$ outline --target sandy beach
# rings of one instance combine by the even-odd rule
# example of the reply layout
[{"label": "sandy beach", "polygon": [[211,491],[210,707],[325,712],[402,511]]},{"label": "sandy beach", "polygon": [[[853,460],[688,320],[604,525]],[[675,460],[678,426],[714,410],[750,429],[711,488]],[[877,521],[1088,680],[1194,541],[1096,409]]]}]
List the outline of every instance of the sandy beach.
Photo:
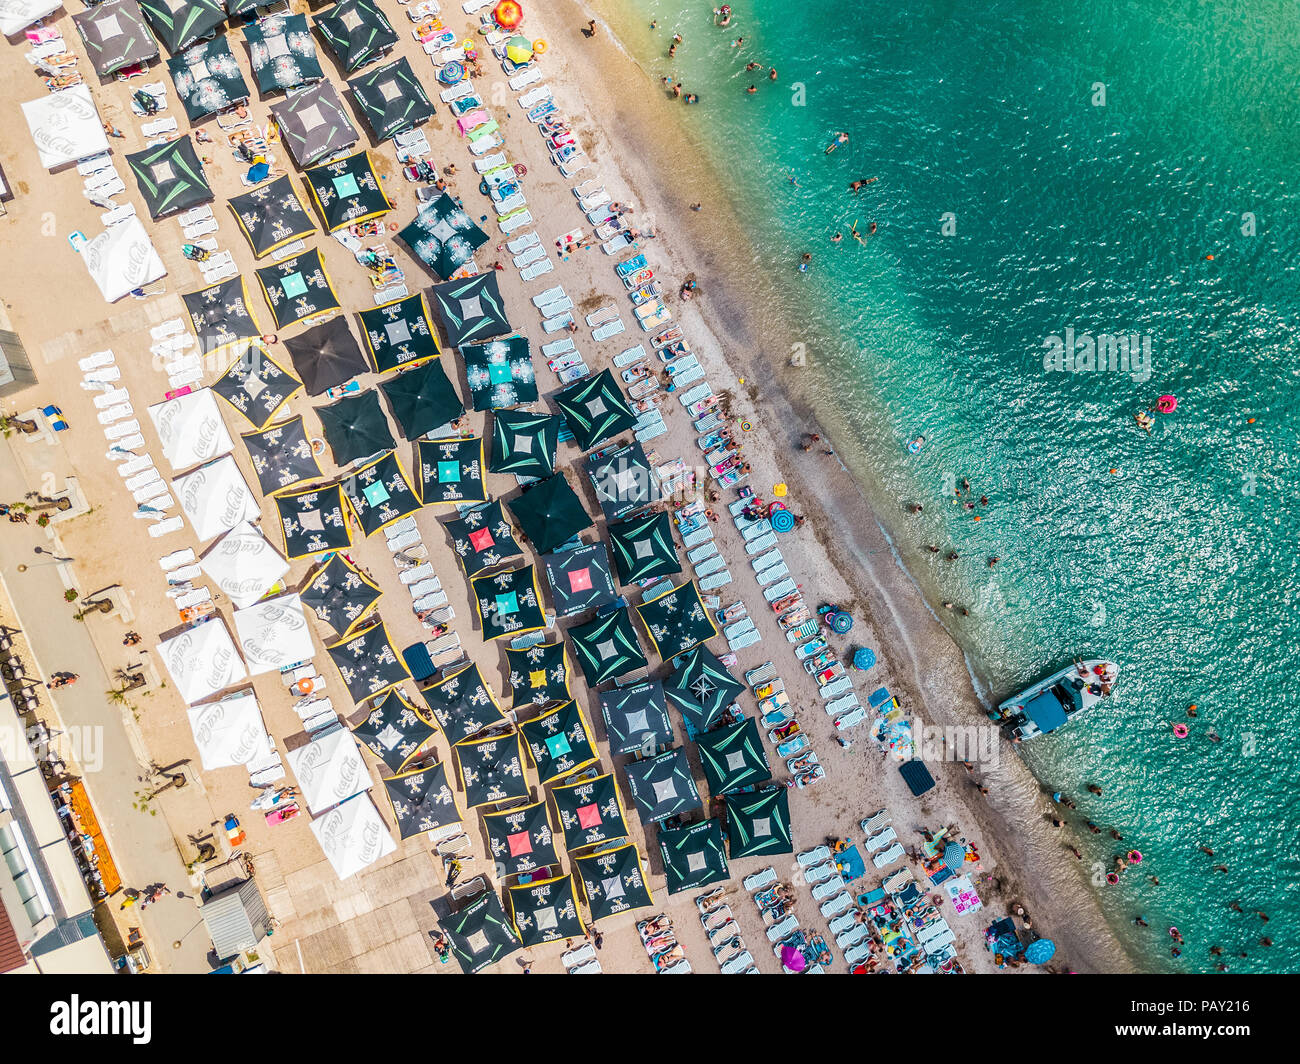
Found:
[{"label": "sandy beach", "polygon": [[[690,305],[667,299],[717,391],[729,391],[734,415],[754,421],[744,441],[756,494],[786,481],[792,508],[809,519],[781,545],[809,602],[836,601],[857,617],[852,643],[875,647],[880,664],[854,682],[859,696],[886,685],[921,722],[942,727],[986,723],[958,646],[925,605],[855,479],[861,456],[801,450],[803,433],[819,430],[834,444],[838,426],[822,411],[809,408],[799,371],[789,369],[789,327],[765,312],[764,278],[743,268],[748,245],[728,207],[725,188],[700,159],[657,85],[601,30],[589,40],[580,31],[592,14],[569,0],[529,13],[529,33],[549,40],[545,77],[592,163],[576,180],[599,176],[615,200],[636,203],[638,222],[653,224],[658,236],[641,247],[670,296],[688,272],[698,275],[702,296]],[[57,546],[77,561],[72,571],[83,593],[117,583],[127,588],[134,618],[86,620],[108,672],[125,663],[120,641],[129,626],[152,645],[178,627],[157,557],[196,542],[190,529],[151,540],[107,458],[90,392],[80,390],[77,358],[111,345],[139,416],[168,386],[149,352],[149,327],[181,314],[179,294],[203,287],[199,269],[182,257],[179,225],[168,218],[148,225],[169,272],[145,300],[105,305],[65,239],[74,230],[98,233],[100,209],[84,200],[75,168],[51,175],[41,169],[16,107],[44,91],[15,46],[0,59],[0,87],[9,101],[4,168],[19,195],[0,224],[3,253],[27,267],[9,278],[4,301],[36,368],[39,385],[5,403],[6,414],[57,401],[72,424],[55,470],[25,462],[29,483],[77,474],[92,512],[57,526]],[[828,773],[824,782],[790,794],[796,851],[844,834],[859,839],[857,820],[887,806],[904,844],[919,845],[918,828],[954,825],[979,849],[983,913],[951,919],[967,971],[993,970],[982,929],[1018,901],[1033,914],[1035,930],[1059,943],[1056,969],[1125,972],[1131,964],[1107,933],[1073,859],[1045,819],[1049,801],[1009,745],[1000,747],[997,768],[930,763],[939,786],[918,803],[860,725],[851,750],[840,750],[811,680],[802,673],[746,566],[740,535],[724,520],[715,527],[721,552],[736,561],[737,581],[722,594],[747,600],[765,639],[740,653],[736,674],[770,659],[781,671]],[[183,703],[164,683],[126,708],[106,705],[104,712],[130,714],[154,763],[193,761],[189,786],[158,799],[185,862],[195,858],[191,842],[235,811],[248,829],[248,848],[279,926],[272,941],[276,967],[284,972],[455,972],[432,957],[429,935],[449,909],[441,870],[422,837],[399,841],[396,852],[348,881],[337,880],[303,818],[273,828],[246,808],[252,795],[242,768],[200,773]],[[586,220],[491,61],[479,90],[500,122],[510,159],[529,168],[523,186],[544,247]],[[584,312],[606,303],[628,310],[610,258],[591,247],[560,259],[553,274],[527,285],[511,267],[497,274],[513,326],[531,339],[543,403],[559,386],[537,349],[545,339],[529,298],[559,282]],[[450,596],[466,651],[500,695],[504,687],[504,656],[470,627],[475,605],[440,522],[455,511],[428,506],[417,517],[430,557]],[[236,163],[213,122],[206,124],[217,143],[198,146],[218,201],[219,241],[241,267],[258,321],[271,322],[251,272],[258,263],[221,200],[241,191]],[[449,184],[492,237],[475,258],[482,269],[507,256],[446,107],[425,127],[435,163],[456,165]],[[381,536],[358,536],[349,554],[386,593],[378,608],[398,648],[424,637]],[[673,916],[688,957],[700,973],[716,970],[688,892],[668,897],[655,836],[632,825],[660,909]],[[752,858],[731,863],[731,907],[763,973],[780,970],[739,879],[769,864],[789,880],[790,859]],[[145,145],[126,103],[129,87],[109,79],[93,88],[102,116],[129,133],[111,145],[131,201],[141,206],[120,154]],[[307,741],[284,685],[271,673],[253,681],[269,731],[283,751]],[[336,240],[316,235],[335,287],[349,312],[373,306],[366,273]],[[645,911],[601,922],[605,971],[652,971],[632,925]],[[375,143],[356,120],[396,209],[385,221],[405,225],[415,210],[415,185],[402,180],[390,142]],[[690,421],[675,402],[664,409],[670,432],[652,443],[662,461],[698,454]],[[402,38],[392,54],[407,56],[433,94],[432,68],[410,34],[403,10],[385,0],[384,8]],[[595,372],[642,338],[631,330],[599,345],[582,328],[575,340]],[[317,664],[346,712],[347,696],[324,650],[334,632],[313,618]],[[507,958],[496,967],[514,972],[525,953],[539,972],[560,971],[561,942]],[[390,233],[387,237],[413,292],[436,281]],[[571,443],[559,457],[591,514],[600,511]],[[600,741],[605,739],[596,702],[575,670],[572,689]],[[467,875],[488,868],[478,816],[465,818],[477,858]],[[825,931],[825,923],[796,875],[805,927]],[[368,755],[377,807],[391,827],[378,761]],[[457,5],[446,4],[443,19],[464,37],[474,28]],[[462,396],[466,394],[461,361],[448,350],[443,361]],[[300,394],[287,408],[315,425],[314,401]],[[275,505],[262,500],[262,525],[277,544]],[[492,475],[487,483],[494,498],[514,491],[512,478]],[[232,435],[250,428],[225,404],[221,410]],[[89,71],[69,17],[56,20]],[[160,467],[165,465],[146,414],[141,427]],[[260,126],[273,99],[253,98],[249,107]],[[247,455],[236,445],[235,456],[250,485],[256,483]],[[310,568],[299,560],[285,582],[299,587]],[[328,75],[339,85],[344,75],[322,49]],[[410,472],[413,447],[402,441],[398,455]],[[433,745],[444,762],[451,753],[440,735]],[[619,765],[601,742],[605,771]],[[18,602],[26,624],[40,610]],[[170,113],[188,127],[173,93]],[[777,780],[788,773],[769,750]],[[232,605],[218,597],[219,611],[228,622]],[[203,382],[214,381],[224,367],[210,366]],[[486,415],[469,414],[477,434]],[[288,365],[281,344],[271,354]]]}]

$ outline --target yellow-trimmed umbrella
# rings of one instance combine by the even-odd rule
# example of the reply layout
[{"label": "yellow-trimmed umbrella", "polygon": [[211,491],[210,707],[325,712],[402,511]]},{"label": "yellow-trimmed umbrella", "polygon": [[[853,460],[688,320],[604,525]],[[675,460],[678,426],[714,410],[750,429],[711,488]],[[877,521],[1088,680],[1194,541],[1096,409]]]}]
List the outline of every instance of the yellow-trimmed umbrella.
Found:
[{"label": "yellow-trimmed umbrella", "polygon": [[524,36],[511,37],[506,46],[506,56],[512,62],[519,64],[525,63],[532,59],[534,52],[531,42]]},{"label": "yellow-trimmed umbrella", "polygon": [[523,11],[517,0],[501,0],[494,8],[492,17],[495,22],[504,29],[512,30],[519,26],[523,19]]}]

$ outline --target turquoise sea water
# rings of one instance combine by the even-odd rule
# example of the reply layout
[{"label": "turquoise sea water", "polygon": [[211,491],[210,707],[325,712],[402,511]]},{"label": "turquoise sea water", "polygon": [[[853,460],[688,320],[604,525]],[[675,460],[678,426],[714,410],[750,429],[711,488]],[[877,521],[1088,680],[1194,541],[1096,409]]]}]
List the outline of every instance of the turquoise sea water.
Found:
[{"label": "turquoise sea water", "polygon": [[[1300,20],[1284,2],[1013,2],[843,5],[734,0],[732,27],[716,29],[706,0],[607,0],[601,5],[630,51],[656,77],[670,72],[702,101],[681,116],[723,173],[769,272],[781,279],[785,314],[808,343],[821,403],[838,405],[871,460],[870,494],[896,503],[883,511],[907,566],[931,597],[970,605],[970,619],[947,616],[983,691],[999,699],[1077,655],[1115,657],[1123,666],[1119,692],[1108,709],[1024,750],[1038,775],[1075,795],[1082,815],[1122,832],[1124,844],[1083,832],[1077,842],[1098,871],[1131,844],[1147,857],[1115,887],[1095,887],[1116,931],[1151,970],[1212,970],[1208,947],[1219,943],[1233,972],[1300,969],[1300,803],[1296,799],[1300,673],[1296,615],[1300,510],[1297,499],[1297,180],[1300,146],[1294,135]],[[1150,379],[1114,372],[1045,372],[1043,340],[1066,332],[1140,335],[1151,342]],[[951,500],[951,480],[964,477],[991,502],[979,524]],[[1180,404],[1146,436],[1131,417],[1166,392]],[[926,541],[955,547],[963,557],[953,564],[918,549]],[[847,235],[853,220],[880,227],[864,249]],[[1185,933],[1184,957],[1170,957],[1169,924]],[[839,129],[852,139],[829,157],[822,150]],[[855,199],[845,186],[863,177],[879,178]],[[665,55],[673,31],[686,38],[673,61]],[[908,517],[899,501],[922,501],[924,516]],[[920,433],[928,444],[913,458],[904,445]],[[794,268],[802,251],[815,256],[806,276]],[[1272,920],[1229,911],[1232,899]],[[1191,725],[1188,739],[1171,734],[1175,720]]]}]

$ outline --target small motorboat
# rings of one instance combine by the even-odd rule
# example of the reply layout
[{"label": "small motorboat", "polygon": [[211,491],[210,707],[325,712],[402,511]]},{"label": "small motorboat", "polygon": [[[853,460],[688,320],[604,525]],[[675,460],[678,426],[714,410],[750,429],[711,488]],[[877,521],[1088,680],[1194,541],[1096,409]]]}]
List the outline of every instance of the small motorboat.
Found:
[{"label": "small motorboat", "polygon": [[1118,675],[1118,664],[1100,659],[1090,659],[1074,663],[1001,703],[989,716],[1005,726],[1013,738],[1020,740],[1032,739],[1055,730],[1076,716],[1093,708],[1111,695]]}]

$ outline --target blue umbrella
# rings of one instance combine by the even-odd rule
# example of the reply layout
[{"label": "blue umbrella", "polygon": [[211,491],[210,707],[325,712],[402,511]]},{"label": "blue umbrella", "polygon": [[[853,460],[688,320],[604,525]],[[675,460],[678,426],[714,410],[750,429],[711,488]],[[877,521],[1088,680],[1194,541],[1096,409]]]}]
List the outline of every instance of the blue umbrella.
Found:
[{"label": "blue umbrella", "polygon": [[966,852],[964,847],[960,844],[955,842],[949,842],[945,847],[943,855],[944,864],[955,873],[960,873],[965,863]]},{"label": "blue umbrella", "polygon": [[1026,948],[1024,956],[1027,962],[1040,965],[1046,963],[1055,953],[1056,947],[1053,941],[1048,939],[1037,939]]},{"label": "blue umbrella", "polygon": [[789,510],[783,509],[779,509],[771,512],[769,520],[774,531],[781,533],[786,533],[792,531],[795,526],[795,521],[794,516]]},{"label": "blue umbrella", "polygon": [[828,619],[832,630],[839,634],[845,634],[852,628],[853,622],[851,615],[845,612],[835,612],[830,614]]},{"label": "blue umbrella", "polygon": [[855,650],[852,661],[853,666],[858,669],[864,671],[873,667],[877,659],[874,651],[866,647]]},{"label": "blue umbrella", "polygon": [[444,65],[440,70],[437,78],[444,83],[450,85],[458,84],[464,77],[464,67],[460,62],[453,60]]}]

